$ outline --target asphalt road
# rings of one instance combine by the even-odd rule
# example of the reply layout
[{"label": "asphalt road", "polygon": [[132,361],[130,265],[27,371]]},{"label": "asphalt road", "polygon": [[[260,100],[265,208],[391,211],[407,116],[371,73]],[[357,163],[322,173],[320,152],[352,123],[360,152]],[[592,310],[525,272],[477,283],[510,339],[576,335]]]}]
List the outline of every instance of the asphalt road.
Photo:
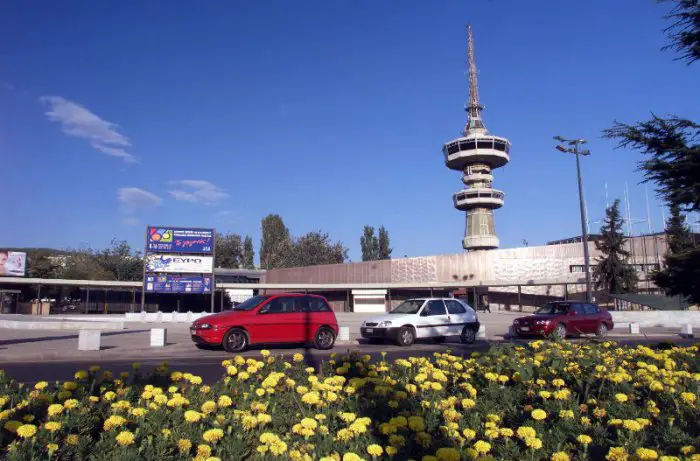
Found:
[{"label": "asphalt road", "polygon": [[[310,366],[318,366],[321,361],[328,360],[331,353],[341,354],[353,349],[377,359],[384,352],[388,360],[411,356],[429,356],[436,352],[444,352],[449,350],[456,355],[467,356],[476,351],[486,351],[499,341],[478,341],[472,345],[464,345],[458,342],[447,342],[439,344],[429,341],[417,343],[409,348],[403,348],[388,344],[363,344],[336,346],[333,350],[323,351],[301,348],[275,348],[270,351],[276,355],[284,355],[288,357],[297,352],[304,354],[306,363]],[[201,376],[205,383],[212,383],[221,377],[223,372],[221,361],[233,356],[221,350],[198,350],[193,348],[193,353],[186,355],[154,358],[145,356],[139,360],[143,371],[149,370],[167,360],[172,370],[192,373]],[[72,379],[76,370],[88,368],[92,364],[83,360],[74,360],[60,361],[55,360],[47,362],[16,362],[0,364],[0,368],[10,377],[20,382],[31,383],[44,380],[51,381]],[[697,340],[676,338],[617,338],[612,336],[608,339],[632,346],[640,344],[653,345],[665,340],[684,346],[697,344]],[[131,370],[133,359],[129,360],[110,358],[96,362],[104,370],[110,370],[115,373]],[[256,348],[239,355],[247,357],[259,357],[261,348]],[[526,344],[528,340],[517,340],[513,342]],[[585,341],[585,339],[575,339],[572,341]]]}]

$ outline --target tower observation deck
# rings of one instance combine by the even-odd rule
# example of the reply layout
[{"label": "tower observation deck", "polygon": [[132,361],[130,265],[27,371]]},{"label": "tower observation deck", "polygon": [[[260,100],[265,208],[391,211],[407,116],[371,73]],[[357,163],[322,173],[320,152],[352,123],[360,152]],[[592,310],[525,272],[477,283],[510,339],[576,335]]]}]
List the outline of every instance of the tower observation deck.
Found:
[{"label": "tower observation deck", "polygon": [[511,143],[507,139],[489,134],[482,120],[482,112],[484,108],[479,101],[477,78],[477,72],[474,55],[474,47],[471,26],[468,26],[469,103],[465,107],[467,114],[467,122],[463,131],[463,136],[446,143],[443,148],[445,163],[448,168],[464,172],[462,179],[465,187],[453,195],[454,207],[461,211],[466,211],[465,236],[462,243],[465,250],[476,250],[495,249],[500,245],[495,229],[493,210],[503,206],[505,193],[492,187],[494,169],[502,167],[509,162]]}]

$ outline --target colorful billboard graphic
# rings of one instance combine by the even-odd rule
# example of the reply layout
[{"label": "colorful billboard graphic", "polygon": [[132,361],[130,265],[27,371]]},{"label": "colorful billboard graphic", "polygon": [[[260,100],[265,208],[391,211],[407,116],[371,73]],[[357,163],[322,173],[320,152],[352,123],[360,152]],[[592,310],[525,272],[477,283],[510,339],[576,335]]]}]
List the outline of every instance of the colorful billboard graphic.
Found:
[{"label": "colorful billboard graphic", "polygon": [[147,292],[160,293],[185,293],[208,294],[212,293],[212,277],[208,276],[185,276],[163,275],[147,274],[145,286]]},{"label": "colorful billboard graphic", "polygon": [[213,273],[213,256],[187,255],[183,256],[170,254],[148,254],[145,258],[145,272],[168,273]]},{"label": "colorful billboard graphic", "polygon": [[149,226],[147,230],[147,241],[146,250],[150,252],[198,253],[199,254],[212,254],[214,249],[214,229],[208,229],[187,228],[167,227],[161,227]]},{"label": "colorful billboard graphic", "polygon": [[0,276],[25,276],[26,260],[26,253],[0,250]]}]

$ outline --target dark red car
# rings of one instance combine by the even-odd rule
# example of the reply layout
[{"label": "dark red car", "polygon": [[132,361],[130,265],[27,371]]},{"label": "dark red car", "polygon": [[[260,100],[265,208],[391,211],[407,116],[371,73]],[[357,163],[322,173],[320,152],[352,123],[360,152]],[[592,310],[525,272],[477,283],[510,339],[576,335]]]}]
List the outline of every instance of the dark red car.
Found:
[{"label": "dark red car", "polygon": [[611,314],[595,304],[575,301],[558,301],[548,303],[539,309],[532,315],[515,319],[512,330],[514,334],[521,336],[553,336],[562,339],[568,335],[583,334],[595,334],[599,337],[605,337],[614,326]]},{"label": "dark red car", "polygon": [[228,352],[241,352],[252,344],[289,343],[312,343],[317,349],[332,349],[338,332],[337,318],[323,296],[292,293],[255,296],[238,305],[232,310],[205,316],[193,322],[190,328],[192,340],[199,346],[223,346]]}]

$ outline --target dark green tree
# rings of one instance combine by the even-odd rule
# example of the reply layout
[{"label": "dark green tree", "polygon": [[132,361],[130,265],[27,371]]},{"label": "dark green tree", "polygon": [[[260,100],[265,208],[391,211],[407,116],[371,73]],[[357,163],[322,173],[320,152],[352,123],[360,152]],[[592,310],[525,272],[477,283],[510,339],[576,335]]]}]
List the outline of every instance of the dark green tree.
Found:
[{"label": "dark green tree", "polygon": [[378,233],[378,259],[383,260],[391,259],[392,248],[390,246],[390,240],[388,232],[384,226],[380,226]]},{"label": "dark green tree", "polygon": [[243,254],[241,236],[233,233],[225,234],[217,233],[216,240],[215,266],[225,268],[239,268],[242,262]]},{"label": "dark green tree", "polygon": [[252,238],[250,236],[246,236],[244,240],[243,247],[242,263],[244,268],[249,269],[255,269],[254,258],[254,253],[255,255]]},{"label": "dark green tree", "polygon": [[288,252],[283,255],[281,267],[301,267],[317,265],[342,263],[346,261],[348,253],[348,249],[339,242],[332,243],[328,234],[320,231],[315,231],[306,234],[293,240]]},{"label": "dark green tree", "polygon": [[596,247],[602,254],[597,260],[597,265],[593,272],[597,290],[601,289],[605,292],[611,294],[628,293],[636,290],[637,274],[633,267],[626,263],[629,257],[629,252],[624,249],[625,238],[622,231],[623,221],[619,212],[619,200],[615,200],[613,204],[606,209],[606,216],[601,231],[601,236],[596,242]]},{"label": "dark green tree", "polygon": [[96,263],[105,271],[109,273],[111,280],[128,281],[134,281],[141,280],[143,276],[143,260],[139,251],[134,251],[126,241],[118,240],[115,238],[111,242],[109,247],[100,251],[94,251],[90,252]]},{"label": "dark green tree", "polygon": [[279,267],[283,267],[283,258],[288,255],[291,247],[291,241],[290,234],[281,217],[276,214],[269,214],[261,221],[262,231],[262,236],[260,250],[260,265],[262,269],[271,269]]},{"label": "dark green tree", "polygon": [[671,25],[665,29],[671,41],[671,43],[663,48],[674,50],[680,54],[678,59],[683,60],[690,64],[699,59],[700,59],[700,2],[697,0],[658,0],[665,3],[669,2],[676,3],[670,14],[665,17],[673,21]]},{"label": "dark green tree", "polygon": [[658,186],[656,190],[663,199],[672,206],[677,205],[684,211],[700,211],[700,142],[700,126],[692,121],[674,117],[663,119],[654,115],[651,120],[631,125],[616,122],[613,127],[604,131],[604,137],[619,139],[619,147],[629,147],[643,153],[647,157],[639,162],[639,168],[643,173],[646,181],[653,181]]},{"label": "dark green tree", "polygon": [[379,259],[379,240],[374,233],[374,227],[366,225],[364,227],[363,234],[360,239],[362,255],[362,261],[373,261]]},{"label": "dark green tree", "polygon": [[26,268],[26,273],[27,277],[36,278],[56,278],[61,267],[51,250],[35,250],[30,249],[26,250],[27,255]]},{"label": "dark green tree", "polygon": [[64,264],[58,272],[58,278],[78,280],[115,280],[115,273],[103,267],[95,256],[95,252],[89,249],[85,250],[75,250],[67,257]]},{"label": "dark green tree", "polygon": [[689,298],[690,302],[696,304],[700,303],[700,251],[695,244],[693,237],[678,206],[671,206],[671,215],[667,223],[666,232],[668,240],[668,251],[664,259],[664,267],[652,275],[653,279],[657,286],[665,290],[668,295],[680,295]]}]

